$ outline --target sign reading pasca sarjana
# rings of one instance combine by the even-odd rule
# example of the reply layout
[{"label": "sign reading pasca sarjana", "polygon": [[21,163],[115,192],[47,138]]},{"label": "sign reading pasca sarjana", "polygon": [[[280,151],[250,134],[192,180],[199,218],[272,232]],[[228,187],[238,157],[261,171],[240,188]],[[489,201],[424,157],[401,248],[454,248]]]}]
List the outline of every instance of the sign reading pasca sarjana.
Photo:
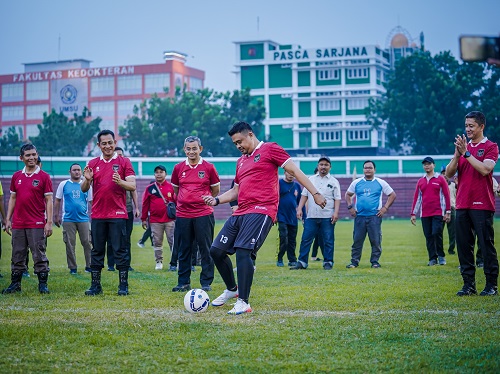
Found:
[{"label": "sign reading pasca sarjana", "polygon": [[342,47],[328,48],[306,49],[279,50],[267,51],[266,54],[267,59],[274,61],[300,61],[317,60],[344,57],[356,57],[369,56],[367,51],[370,47],[361,46],[359,47]]}]

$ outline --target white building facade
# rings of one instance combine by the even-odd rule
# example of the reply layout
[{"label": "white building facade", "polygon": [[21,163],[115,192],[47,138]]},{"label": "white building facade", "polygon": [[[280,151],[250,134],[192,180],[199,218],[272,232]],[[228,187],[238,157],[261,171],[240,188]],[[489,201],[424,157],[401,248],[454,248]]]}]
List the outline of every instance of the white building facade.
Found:
[{"label": "white building facade", "polygon": [[388,78],[388,73],[391,69],[390,52],[374,45],[369,45],[304,49],[296,45],[282,45],[270,40],[236,42],[236,78],[240,89],[249,87],[255,100],[262,100],[266,108],[266,114],[264,133],[259,135],[267,140],[277,142],[293,155],[329,154],[334,155],[386,155],[386,130],[384,126],[374,130],[367,120],[365,110],[368,106],[370,98],[379,98],[385,91],[383,84]]}]

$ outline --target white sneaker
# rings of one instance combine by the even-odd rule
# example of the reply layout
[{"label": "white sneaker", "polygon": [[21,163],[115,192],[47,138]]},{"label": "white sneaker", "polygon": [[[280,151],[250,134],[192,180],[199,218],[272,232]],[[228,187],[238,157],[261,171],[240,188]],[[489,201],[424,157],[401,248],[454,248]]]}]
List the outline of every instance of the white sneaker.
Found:
[{"label": "white sneaker", "polygon": [[163,265],[161,261],[157,261],[159,262],[156,262],[156,265],[155,270],[161,270],[163,269]]},{"label": "white sneaker", "polygon": [[139,241],[137,244],[140,248],[144,248],[146,246],[141,242]]},{"label": "white sneaker", "polygon": [[221,295],[212,301],[212,306],[218,307],[223,305],[229,300],[233,298],[237,298],[238,296],[238,291],[230,291],[226,289]]},{"label": "white sneaker", "polygon": [[249,304],[238,298],[233,308],[227,313],[233,315],[237,315],[245,313],[251,313],[252,311],[250,304]]}]

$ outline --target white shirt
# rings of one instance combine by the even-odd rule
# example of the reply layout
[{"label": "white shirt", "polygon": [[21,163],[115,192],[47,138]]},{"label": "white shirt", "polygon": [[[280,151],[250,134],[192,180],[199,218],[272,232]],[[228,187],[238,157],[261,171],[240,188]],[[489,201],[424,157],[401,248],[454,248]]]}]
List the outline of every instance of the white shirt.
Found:
[{"label": "white shirt", "polygon": [[328,173],[326,176],[322,177],[318,173],[308,178],[316,188],[326,199],[326,207],[323,209],[314,202],[314,198],[308,190],[304,188],[302,192],[302,196],[308,196],[307,209],[307,218],[331,218],[334,213],[334,200],[341,200],[340,184],[337,179]]}]

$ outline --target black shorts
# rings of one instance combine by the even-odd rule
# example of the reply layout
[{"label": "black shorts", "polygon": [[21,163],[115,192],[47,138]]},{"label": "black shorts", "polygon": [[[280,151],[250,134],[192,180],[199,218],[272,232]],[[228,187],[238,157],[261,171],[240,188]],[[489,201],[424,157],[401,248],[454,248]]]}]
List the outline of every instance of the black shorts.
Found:
[{"label": "black shorts", "polygon": [[272,220],[269,216],[261,214],[252,213],[238,216],[231,216],[226,222],[223,227],[214,240],[212,246],[220,249],[231,255],[235,253],[235,248],[240,248],[247,249],[252,251],[252,258],[255,259],[257,252],[263,244],[273,224]]}]

